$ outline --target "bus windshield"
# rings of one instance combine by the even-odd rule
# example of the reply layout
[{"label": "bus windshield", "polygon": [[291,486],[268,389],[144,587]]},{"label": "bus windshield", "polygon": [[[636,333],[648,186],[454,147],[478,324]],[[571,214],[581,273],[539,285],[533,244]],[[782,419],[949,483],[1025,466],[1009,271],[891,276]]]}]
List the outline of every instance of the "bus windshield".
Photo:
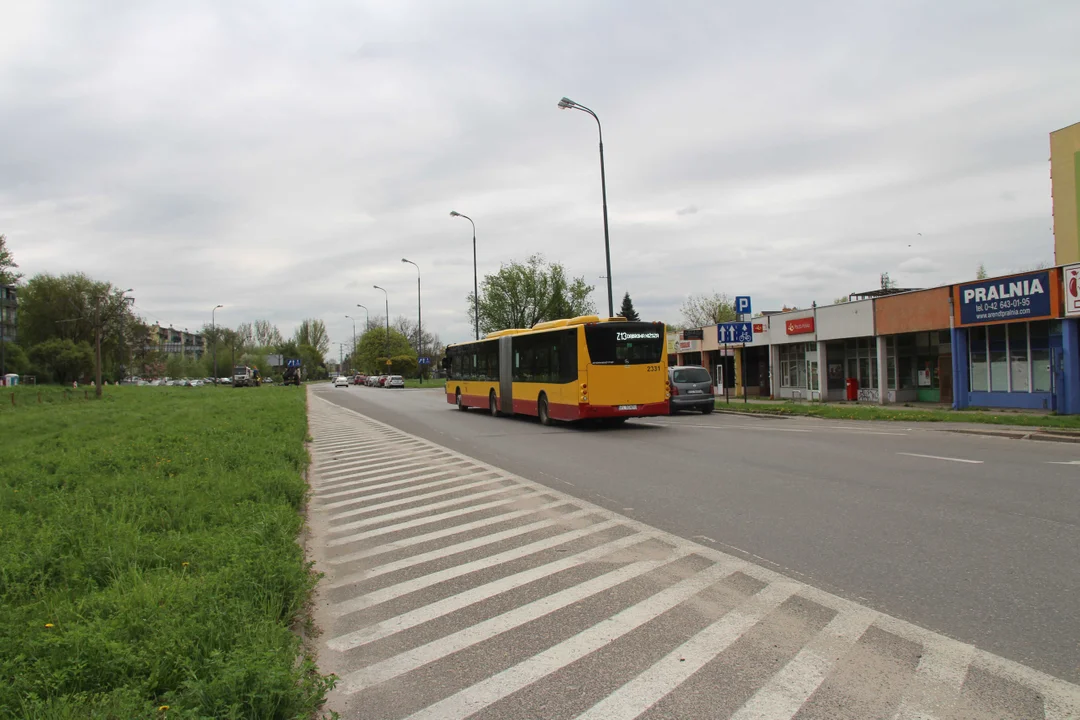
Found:
[{"label": "bus windshield", "polygon": [[655,364],[661,361],[664,348],[664,333],[663,326],[650,323],[612,322],[593,325],[587,325],[584,329],[590,360],[593,364]]}]

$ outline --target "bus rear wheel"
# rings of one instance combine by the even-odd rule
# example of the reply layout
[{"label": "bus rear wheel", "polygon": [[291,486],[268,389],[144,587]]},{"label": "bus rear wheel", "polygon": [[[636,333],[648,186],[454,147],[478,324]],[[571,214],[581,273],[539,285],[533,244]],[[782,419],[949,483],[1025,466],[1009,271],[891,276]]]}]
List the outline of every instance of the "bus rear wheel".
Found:
[{"label": "bus rear wheel", "polygon": [[499,415],[497,400],[494,390],[489,392],[489,409],[491,416],[496,417]]},{"label": "bus rear wheel", "polygon": [[461,411],[467,411],[467,406],[463,404],[460,389],[457,389],[455,397],[457,409]]},{"label": "bus rear wheel", "polygon": [[538,401],[538,416],[541,424],[547,426],[551,426],[553,422],[550,416],[549,411],[548,402],[545,394],[540,394]]}]

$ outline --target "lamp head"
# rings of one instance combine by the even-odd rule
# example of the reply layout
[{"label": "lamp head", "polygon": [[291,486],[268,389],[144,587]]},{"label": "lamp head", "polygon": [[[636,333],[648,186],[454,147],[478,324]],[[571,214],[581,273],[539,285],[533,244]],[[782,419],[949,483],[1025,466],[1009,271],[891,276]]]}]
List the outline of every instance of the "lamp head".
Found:
[{"label": "lamp head", "polygon": [[451,217],[456,217],[460,215],[457,211],[451,211],[450,214]]},{"label": "lamp head", "polygon": [[558,104],[559,109],[568,109],[574,107],[575,103],[567,97],[563,97]]}]

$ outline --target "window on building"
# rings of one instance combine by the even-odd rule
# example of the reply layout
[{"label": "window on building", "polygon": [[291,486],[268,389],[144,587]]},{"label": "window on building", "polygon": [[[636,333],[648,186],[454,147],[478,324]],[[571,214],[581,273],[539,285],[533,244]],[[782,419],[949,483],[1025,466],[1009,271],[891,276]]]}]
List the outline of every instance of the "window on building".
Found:
[{"label": "window on building", "polygon": [[807,388],[807,365],[805,357],[807,345],[802,343],[794,343],[780,346],[780,371],[781,387]]},{"label": "window on building", "polygon": [[987,333],[985,327],[977,327],[969,330],[970,380],[970,387],[972,392],[984,392],[989,390],[989,369],[987,357]]},{"label": "window on building", "polygon": [[809,386],[810,389],[816,391],[820,389],[820,386],[818,372],[818,362],[815,360],[807,362],[807,370]]},{"label": "window on building", "polygon": [[1049,321],[1034,321],[1029,324],[1031,371],[1031,388],[1033,392],[1051,392],[1051,382],[1049,332]]},{"label": "window on building", "polygon": [[893,390],[897,389],[897,337],[893,336],[886,338],[887,356],[886,360],[887,380],[887,385],[888,389]]},{"label": "window on building", "polygon": [[1017,323],[1007,326],[1008,334],[1009,358],[1011,388],[1012,392],[1030,392],[1030,371],[1028,345],[1028,330],[1027,323]]},{"label": "window on building", "polygon": [[990,390],[996,392],[1009,392],[1007,327],[999,324],[988,327],[989,360],[990,364]]}]

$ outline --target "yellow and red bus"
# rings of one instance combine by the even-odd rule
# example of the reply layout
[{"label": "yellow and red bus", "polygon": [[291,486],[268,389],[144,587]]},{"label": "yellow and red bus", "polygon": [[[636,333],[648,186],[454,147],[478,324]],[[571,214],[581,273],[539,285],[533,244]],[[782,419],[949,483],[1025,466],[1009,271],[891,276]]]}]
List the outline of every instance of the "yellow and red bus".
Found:
[{"label": "yellow and red bus", "polygon": [[669,415],[665,324],[658,322],[630,322],[621,317],[602,319],[594,315],[539,323],[530,329],[511,329],[490,333],[482,340],[448,346],[443,364],[448,374],[446,386],[447,401],[464,411],[471,407],[488,409],[493,415],[525,414],[539,417],[542,422],[605,419],[617,424],[628,418]]}]

